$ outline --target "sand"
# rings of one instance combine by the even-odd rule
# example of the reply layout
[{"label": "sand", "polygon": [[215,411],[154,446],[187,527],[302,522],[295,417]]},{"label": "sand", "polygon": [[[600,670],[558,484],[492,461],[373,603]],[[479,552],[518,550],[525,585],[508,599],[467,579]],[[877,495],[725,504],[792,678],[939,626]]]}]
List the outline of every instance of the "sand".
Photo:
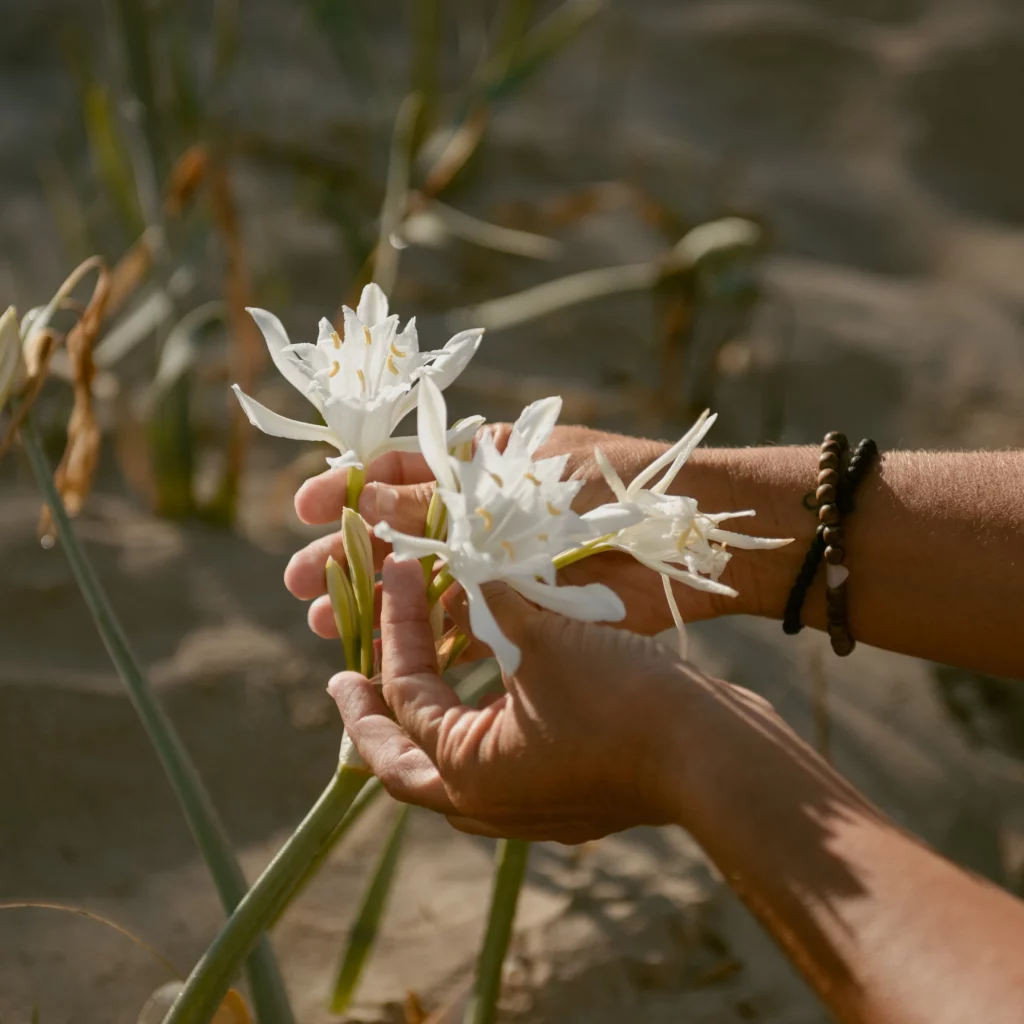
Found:
[{"label": "sand", "polygon": [[[1012,0],[852,0],[648,2],[620,6],[497,117],[478,180],[451,200],[478,215],[497,216],[512,203],[540,206],[588,182],[625,178],[692,220],[740,210],[763,218],[772,236],[759,310],[729,349],[713,394],[719,443],[809,442],[835,426],[888,447],[997,447],[1024,444],[1024,146],[1015,127],[1024,70],[1024,15]],[[334,646],[315,639],[279,579],[290,552],[313,533],[294,522],[281,472],[295,447],[258,440],[238,534],[155,519],[120,482],[110,450],[79,529],[144,664],[208,783],[251,877],[259,872],[321,788],[336,755],[339,726],[323,685],[338,663]],[[11,457],[0,475],[0,898],[49,900],[84,906],[125,924],[185,971],[219,928],[221,911],[169,789],[89,621],[60,551],[41,551],[33,537],[38,506],[23,462]],[[577,850],[537,845],[518,921],[502,1019],[509,1022],[824,1021],[827,1015],[682,833],[641,829]],[[835,765],[895,819],[958,861],[1010,887],[1020,886],[1024,833],[1024,707],[1011,685],[866,648],[840,663],[819,636],[784,637],[777,624],[736,618],[693,628],[697,663],[766,695],[806,738],[817,738],[808,696],[815,681],[826,683]],[[400,1021],[407,990],[433,1010],[465,988],[483,922],[493,849],[418,811],[380,943],[349,1021]],[[67,265],[34,172],[76,113],[66,75],[42,35],[48,21],[74,4],[18,5],[0,2],[6,37],[0,49],[0,279],[23,306],[49,293]],[[130,1024],[167,972],[141,949],[91,921],[36,909],[0,913],[0,1023],[22,1024],[38,1004],[42,1024]],[[286,3],[261,0],[247,16],[233,106],[239,123],[376,166],[382,156],[356,132],[366,105],[338,72],[323,41]],[[666,240],[614,206],[560,231],[567,252],[554,268],[462,248],[405,254],[399,303],[440,343],[445,309],[507,293],[564,272],[655,257]],[[557,387],[655,383],[652,305],[640,295],[579,308],[487,339],[475,384],[501,370],[546,377]],[[239,170],[249,252],[258,276],[284,276],[286,322],[298,328],[331,310],[351,272],[337,228],[297,205],[291,181],[244,163]],[[383,801],[359,827],[273,934],[300,1022],[326,1022],[325,995],[364,879],[394,810]],[[683,426],[683,413],[658,421],[598,406],[586,412],[593,424],[672,436]],[[465,386],[451,391],[455,411],[510,416],[513,403]],[[383,61],[403,61],[390,3],[368,16]],[[267,376],[267,396],[287,399]]]}]

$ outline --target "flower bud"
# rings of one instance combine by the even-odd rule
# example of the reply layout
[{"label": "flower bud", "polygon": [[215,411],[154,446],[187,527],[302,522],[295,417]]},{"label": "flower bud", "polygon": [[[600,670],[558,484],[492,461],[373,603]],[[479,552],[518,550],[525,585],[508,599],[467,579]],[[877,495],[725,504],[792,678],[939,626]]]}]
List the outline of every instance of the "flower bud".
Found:
[{"label": "flower bud", "polygon": [[359,667],[359,649],[360,635],[355,595],[350,580],[341,567],[333,558],[328,558],[325,569],[326,582],[336,625],[345,652],[346,668],[357,671]]},{"label": "flower bud", "polygon": [[23,371],[21,338],[15,308],[10,306],[0,317],[0,412],[15,388],[19,384]]},{"label": "flower bud", "polygon": [[342,540],[348,564],[349,576],[354,594],[360,640],[360,670],[367,676],[372,675],[373,659],[373,620],[374,574],[372,549],[368,529],[365,522],[358,512],[346,507],[342,516]]}]

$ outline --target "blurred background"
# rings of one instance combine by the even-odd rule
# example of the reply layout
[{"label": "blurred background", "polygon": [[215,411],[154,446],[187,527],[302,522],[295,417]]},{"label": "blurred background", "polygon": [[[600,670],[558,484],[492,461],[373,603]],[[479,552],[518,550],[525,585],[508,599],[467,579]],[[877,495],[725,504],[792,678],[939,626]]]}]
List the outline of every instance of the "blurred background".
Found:
[{"label": "blurred background", "polygon": [[[279,412],[310,419],[308,405],[271,370],[244,305],[275,310],[298,341],[355,298],[374,268],[403,318],[416,315],[424,347],[438,347],[467,322],[489,328],[478,357],[448,393],[454,414],[509,418],[531,399],[561,392],[567,421],[674,438],[706,404],[720,413],[712,444],[811,443],[831,428],[890,447],[1007,447],[1024,443],[1024,142],[1015,125],[1024,88],[1024,12],[1014,0],[503,0],[260,0],[181,3],[164,0],[0,0],[0,306],[44,304],[75,264],[98,252],[114,270],[116,296],[95,349],[94,410],[103,441],[78,526],[136,648],[210,787],[253,878],[314,799],[336,758],[339,723],[323,688],[341,652],[307,632],[304,613],[279,582],[289,553],[311,536],[290,510],[295,486],[323,466],[323,451],[263,437],[241,420],[227,386],[235,380]],[[17,448],[0,465],[0,896],[84,905],[125,925],[186,970],[218,930],[220,906],[166,782],[90,622],[61,552],[39,543],[39,497]],[[642,829],[577,850],[535,848],[504,999],[507,1021],[823,1021],[825,1014],[682,835]],[[732,618],[694,628],[697,663],[763,693],[885,811],[959,861],[1020,892],[1024,875],[1024,704],[1012,684],[866,649],[839,663],[819,636],[784,637],[776,624]],[[457,993],[470,975],[488,898],[491,847],[418,813],[381,940],[349,1021],[416,1021]],[[131,1022],[167,970],[125,938],[90,921],[41,910],[0,912],[0,1021]],[[334,963],[389,817],[377,807],[274,933],[299,1020],[322,1022]],[[54,464],[64,450],[74,368],[60,352],[35,409]]]}]

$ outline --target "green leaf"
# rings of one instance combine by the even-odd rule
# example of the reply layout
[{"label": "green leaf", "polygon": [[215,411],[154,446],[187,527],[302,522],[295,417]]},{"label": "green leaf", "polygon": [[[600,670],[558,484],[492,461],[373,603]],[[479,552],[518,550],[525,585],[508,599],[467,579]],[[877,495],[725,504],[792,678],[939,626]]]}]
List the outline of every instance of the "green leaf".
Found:
[{"label": "green leaf", "polygon": [[339,1014],[347,1010],[377,936],[394,880],[411,806],[400,804],[391,830],[372,875],[350,933],[339,968],[330,1002],[330,1011]]},{"label": "green leaf", "polygon": [[[233,852],[227,832],[198,773],[178,735],[138,665],[122,627],[76,535],[57,489],[30,414],[21,427],[22,441],[30,466],[49,506],[58,535],[87,608],[158,757],[209,870],[222,903],[229,914],[242,903],[249,885]],[[248,968],[249,981],[259,1020],[264,1024],[288,1024],[293,1020],[285,991],[269,942],[257,932],[242,958],[252,952]]]},{"label": "green leaf", "polygon": [[494,1024],[500,993],[503,967],[511,937],[517,903],[525,876],[531,844],[527,840],[499,840],[497,847],[497,867],[485,937],[479,956],[475,984],[464,1017],[464,1024]]}]

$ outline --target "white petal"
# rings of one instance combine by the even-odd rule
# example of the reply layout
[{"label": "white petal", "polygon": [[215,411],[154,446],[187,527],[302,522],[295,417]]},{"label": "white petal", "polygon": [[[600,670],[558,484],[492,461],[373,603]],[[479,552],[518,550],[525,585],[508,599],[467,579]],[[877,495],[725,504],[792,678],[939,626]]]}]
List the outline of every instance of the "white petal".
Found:
[{"label": "white petal", "polygon": [[618,501],[625,501],[627,497],[627,490],[616,470],[599,447],[595,446],[594,453],[596,462],[601,473]]},{"label": "white petal", "polygon": [[356,312],[363,324],[371,327],[384,321],[388,315],[388,300],[381,288],[376,283],[370,283],[363,288]]},{"label": "white petal", "polygon": [[397,562],[421,558],[430,555],[446,557],[450,555],[450,549],[445,543],[439,540],[409,535],[395,530],[386,522],[380,522],[374,526],[374,534],[379,538],[392,545]]},{"label": "white petal", "polygon": [[338,437],[329,427],[286,418],[272,411],[248,396],[236,385],[231,385],[250,422],[266,434],[273,436],[298,440],[325,442],[341,449]]},{"label": "white petal", "polygon": [[458,490],[457,480],[451,464],[446,436],[447,412],[445,401],[439,389],[429,377],[420,381],[417,426],[417,431],[421,452],[439,484],[450,490]]},{"label": "white petal", "polygon": [[549,437],[561,412],[562,400],[560,396],[552,396],[532,403],[524,409],[513,425],[507,449],[511,454],[534,453]]},{"label": "white petal", "polygon": [[616,533],[640,522],[644,519],[644,512],[633,504],[608,503],[581,515],[581,519],[596,531],[595,536],[602,536],[612,533]]},{"label": "white petal", "polygon": [[475,415],[458,421],[454,426],[447,431],[446,440],[449,450],[472,440],[481,426],[485,423],[485,418],[481,415]]},{"label": "white petal", "polygon": [[674,447],[676,453],[672,464],[661,480],[651,488],[655,493],[664,494],[675,478],[693,451],[712,427],[717,418],[717,414],[709,415],[709,410],[706,410],[694,425]]},{"label": "white petal", "polygon": [[319,395],[308,391],[311,374],[305,371],[297,356],[293,353],[284,351],[291,346],[287,334],[279,318],[265,310],[247,306],[247,310],[253,318],[263,335],[275,366],[284,378],[298,390],[321,411]]},{"label": "white petal", "polygon": [[698,419],[694,425],[682,438],[646,467],[629,485],[628,491],[631,497],[642,489],[663,469],[671,464],[680,450],[686,447],[693,432],[700,429],[708,419],[709,413],[707,409]]},{"label": "white petal", "polygon": [[515,577],[507,582],[525,597],[536,604],[569,617],[584,621],[621,621],[626,613],[624,604],[615,592],[605,585],[596,583],[579,586],[551,586],[531,579]]},{"label": "white petal", "polygon": [[688,649],[688,638],[684,622],[675,597],[670,578],[662,573],[661,578],[669,607],[677,633],[678,651],[680,658],[686,660]]},{"label": "white petal", "polygon": [[639,555],[634,551],[629,551],[637,561],[656,572],[662,573],[695,589],[724,596],[736,597],[738,593],[735,589],[719,582],[678,567],[666,562],[657,562],[649,560]]},{"label": "white petal", "polygon": [[755,537],[715,528],[707,530],[704,535],[708,540],[726,544],[731,547],[742,550],[766,550],[779,548],[792,543],[792,538],[782,539]]},{"label": "white petal", "polygon": [[363,425],[366,414],[364,406],[357,400],[349,399],[342,396],[333,396],[324,403],[323,414],[328,425],[338,439],[338,446],[340,450],[350,449],[356,452],[361,459],[365,459],[366,454],[363,442]]},{"label": "white petal", "polygon": [[430,363],[421,370],[421,377],[430,377],[440,390],[447,388],[464,369],[477,350],[483,335],[483,329],[472,329],[461,332],[450,339],[443,349],[436,353],[426,353],[427,357],[432,357]]},{"label": "white petal", "polygon": [[357,453],[352,450],[348,450],[338,457],[328,457],[327,462],[330,467],[334,469],[360,468],[364,468],[362,461],[358,457]]},{"label": "white petal", "polygon": [[519,667],[521,656],[520,649],[505,637],[492,613],[480,588],[477,584],[463,582],[462,584],[467,596],[471,630],[476,638],[490,647],[502,670],[507,675],[513,675]]}]

